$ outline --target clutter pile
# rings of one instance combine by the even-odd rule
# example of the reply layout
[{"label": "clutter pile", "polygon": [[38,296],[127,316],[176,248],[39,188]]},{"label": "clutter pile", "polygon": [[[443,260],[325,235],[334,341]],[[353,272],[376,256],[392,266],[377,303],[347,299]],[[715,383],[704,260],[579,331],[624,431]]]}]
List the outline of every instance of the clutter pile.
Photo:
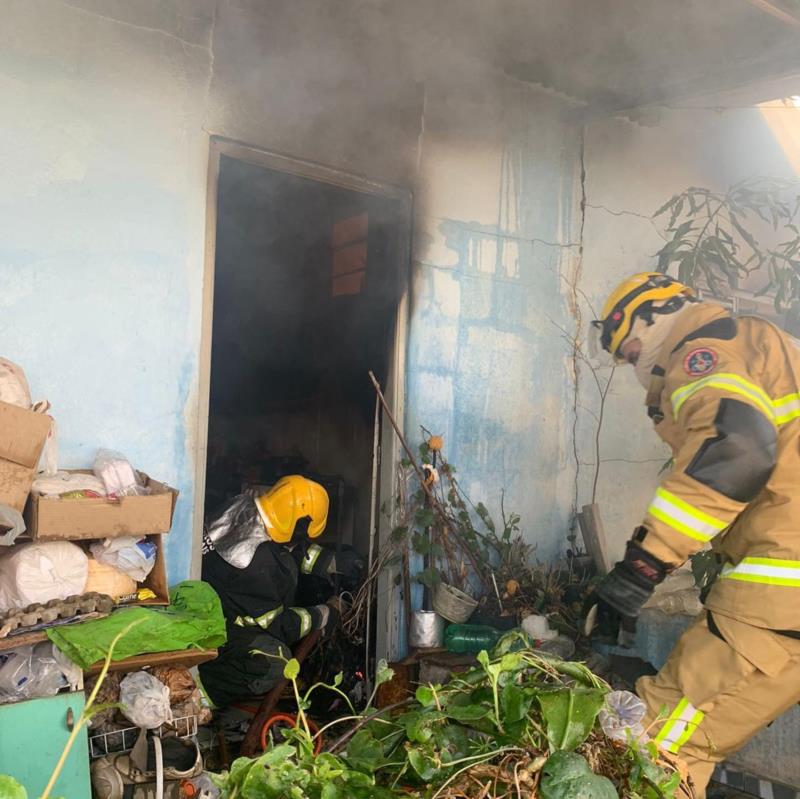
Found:
[{"label": "clutter pile", "polygon": [[[185,582],[168,591],[164,539],[170,531],[178,491],[139,472],[123,454],[100,447],[89,470],[58,470],[56,428],[47,400],[32,404],[26,376],[20,367],[0,357],[0,708],[30,706],[30,713],[13,716],[22,721],[19,737],[36,742],[36,732],[23,723],[29,716],[32,726],[48,711],[33,704],[64,692],[91,693],[97,678],[90,676],[113,648],[113,667],[106,663],[95,712],[80,723],[89,725],[82,733],[95,763],[92,770],[95,796],[121,796],[120,787],[161,778],[190,751],[191,765],[173,769],[174,773],[195,778],[202,774],[202,761],[194,739],[200,726],[209,722],[210,714],[187,666],[211,658],[226,636],[218,596],[204,583]],[[6,747],[0,747],[0,774],[14,776],[38,797],[53,763],[39,764],[34,747],[24,764]],[[181,739],[177,749],[166,740]],[[128,632],[113,646],[121,631]]]},{"label": "clutter pile", "polygon": [[[420,684],[414,695],[376,710],[370,703],[362,713],[342,720],[337,730],[328,724],[323,755],[314,755],[319,733],[309,724],[302,707],[309,694],[300,701],[297,724],[273,741],[273,747],[257,759],[239,758],[228,771],[214,778],[223,799],[274,799],[291,796],[313,799],[391,799],[395,797],[431,797],[435,799],[499,799],[503,797],[613,799],[632,796],[641,799],[673,799],[694,796],[690,782],[677,761],[657,750],[641,723],[646,708],[632,693],[613,691],[583,664],[541,655],[524,633],[514,632],[505,634],[492,652],[480,651],[475,667],[449,676],[444,684]],[[382,662],[375,673],[377,686],[394,682],[394,672]],[[297,691],[297,661],[288,660],[284,672]]]}]

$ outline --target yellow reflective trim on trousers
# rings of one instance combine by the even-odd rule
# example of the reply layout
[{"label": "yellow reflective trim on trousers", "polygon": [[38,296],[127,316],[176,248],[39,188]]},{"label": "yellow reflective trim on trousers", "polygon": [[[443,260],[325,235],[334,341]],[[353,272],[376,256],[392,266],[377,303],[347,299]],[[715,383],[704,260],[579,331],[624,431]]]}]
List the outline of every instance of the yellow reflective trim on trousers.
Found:
[{"label": "yellow reflective trim on trousers", "polygon": [[291,608],[292,611],[297,614],[300,619],[301,623],[300,637],[304,637],[311,631],[312,625],[312,620],[310,612],[304,608]]},{"label": "yellow reflective trim on trousers", "polygon": [[723,530],[728,527],[728,523],[714,517],[695,507],[663,488],[658,488],[655,496],[648,509],[648,513],[684,535],[701,542],[706,543]]},{"label": "yellow reflective trim on trousers", "polygon": [[749,399],[761,408],[770,419],[774,419],[773,402],[761,388],[733,373],[717,373],[701,379],[675,390],[670,397],[674,418],[677,420],[681,408],[686,401],[697,392],[707,388],[715,388],[739,394]]},{"label": "yellow reflective trim on trousers", "polygon": [[703,719],[705,714],[693,706],[686,697],[683,697],[676,706],[662,727],[655,739],[656,743],[660,744],[670,752],[676,754],[684,744],[688,741]]},{"label": "yellow reflective trim on trousers", "polygon": [[773,400],[774,411],[776,424],[781,425],[800,417],[800,394],[794,393]]},{"label": "yellow reflective trim on trousers", "polygon": [[800,587],[800,561],[759,557],[745,557],[736,565],[729,564],[724,567],[720,576],[724,579],[729,579],[760,584],[790,587]]},{"label": "yellow reflective trim on trousers", "polygon": [[321,547],[314,544],[309,547],[303,559],[301,566],[301,572],[305,574],[311,574],[316,563],[322,551]]}]

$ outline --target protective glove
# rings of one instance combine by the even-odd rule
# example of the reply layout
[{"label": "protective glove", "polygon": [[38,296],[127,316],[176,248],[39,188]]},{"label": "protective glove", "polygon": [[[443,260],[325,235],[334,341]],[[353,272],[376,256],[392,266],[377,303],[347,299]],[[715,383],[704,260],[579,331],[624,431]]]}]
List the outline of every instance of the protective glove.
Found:
[{"label": "protective glove", "polygon": [[361,555],[351,548],[343,548],[335,554],[331,566],[329,567],[331,571],[341,576],[343,580],[347,585],[355,587],[362,581],[366,567],[366,561]]},{"label": "protective glove", "polygon": [[642,606],[652,594],[656,585],[663,581],[669,570],[668,566],[644,550],[635,541],[628,541],[624,559],[618,562],[587,599],[584,608],[584,634],[588,637],[594,635],[597,639],[628,648],[632,647],[635,641],[636,621]]}]

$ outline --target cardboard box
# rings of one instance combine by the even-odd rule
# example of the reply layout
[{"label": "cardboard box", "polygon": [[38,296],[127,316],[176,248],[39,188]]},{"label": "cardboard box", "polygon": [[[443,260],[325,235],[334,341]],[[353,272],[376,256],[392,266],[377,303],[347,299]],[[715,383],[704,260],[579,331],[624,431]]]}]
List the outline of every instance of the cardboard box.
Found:
[{"label": "cardboard box", "polygon": [[25,515],[27,529],[26,533],[32,540],[77,540],[110,538],[129,535],[167,534],[170,530],[178,491],[145,475],[140,473],[144,485],[151,489],[151,494],[140,496],[128,496],[114,501],[104,498],[63,499],[43,497],[35,492],[31,494]]},{"label": "cardboard box", "polygon": [[53,420],[48,415],[31,411],[0,401],[0,502],[22,512],[28,497],[42,451]]},{"label": "cardboard box", "polygon": [[155,565],[145,581],[139,584],[137,588],[148,588],[156,594],[155,598],[146,600],[131,602],[124,605],[164,606],[169,605],[169,594],[163,534],[148,536],[149,540],[156,544],[156,558]]}]

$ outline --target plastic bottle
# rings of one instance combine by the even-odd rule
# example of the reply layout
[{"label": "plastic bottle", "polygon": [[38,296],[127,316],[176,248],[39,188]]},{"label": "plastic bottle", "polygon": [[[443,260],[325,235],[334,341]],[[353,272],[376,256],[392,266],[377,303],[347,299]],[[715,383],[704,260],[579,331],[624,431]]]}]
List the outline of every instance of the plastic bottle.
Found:
[{"label": "plastic bottle", "polygon": [[451,624],[445,630],[445,646],[448,651],[456,653],[476,653],[482,650],[491,650],[504,633],[500,630],[485,625]]}]

